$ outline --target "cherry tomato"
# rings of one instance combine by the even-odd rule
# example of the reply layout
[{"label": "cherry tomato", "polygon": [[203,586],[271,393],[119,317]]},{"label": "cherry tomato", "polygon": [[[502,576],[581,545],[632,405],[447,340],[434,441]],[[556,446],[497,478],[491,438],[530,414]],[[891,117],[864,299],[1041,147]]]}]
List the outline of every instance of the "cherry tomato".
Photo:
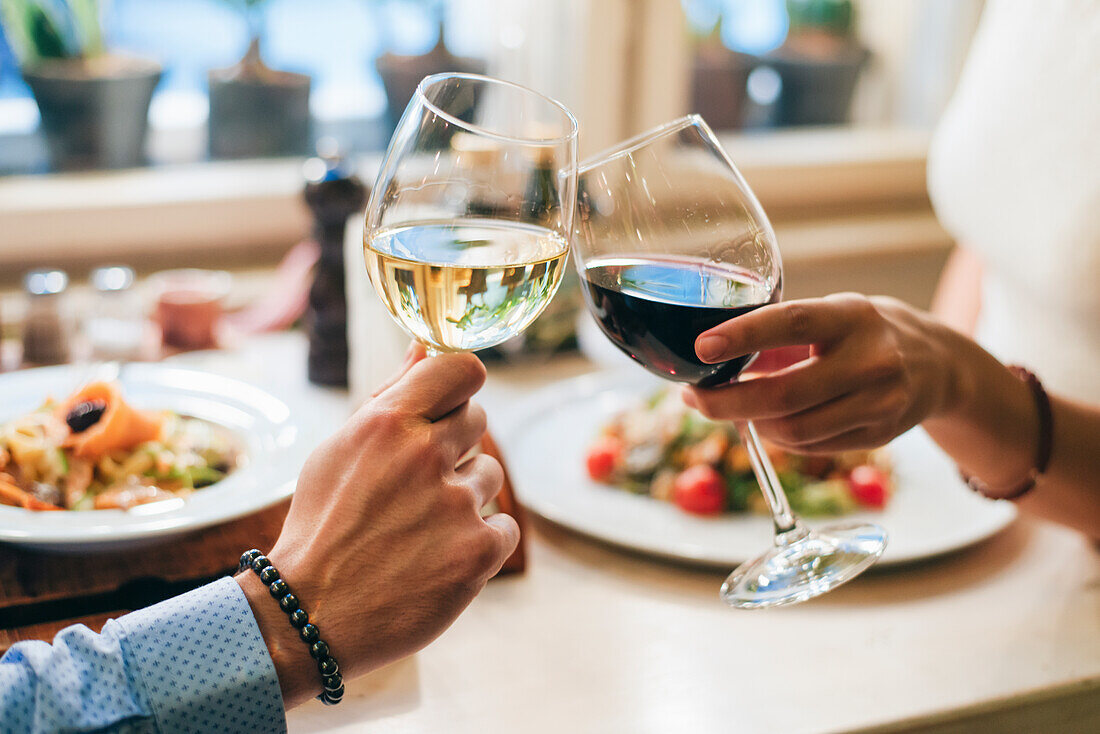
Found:
[{"label": "cherry tomato", "polygon": [[609,479],[620,460],[622,452],[622,444],[620,440],[611,436],[606,436],[601,438],[589,448],[586,458],[586,467],[589,475],[593,480],[603,482]]},{"label": "cherry tomato", "polygon": [[848,479],[849,488],[856,501],[863,505],[879,509],[885,507],[889,492],[889,481],[886,475],[879,469],[870,465],[861,465],[854,468],[850,473]]},{"label": "cherry tomato", "polygon": [[709,465],[697,465],[684,470],[675,479],[672,498],[676,505],[690,513],[702,515],[712,515],[720,513],[725,509],[727,501],[726,484],[721,474]]}]

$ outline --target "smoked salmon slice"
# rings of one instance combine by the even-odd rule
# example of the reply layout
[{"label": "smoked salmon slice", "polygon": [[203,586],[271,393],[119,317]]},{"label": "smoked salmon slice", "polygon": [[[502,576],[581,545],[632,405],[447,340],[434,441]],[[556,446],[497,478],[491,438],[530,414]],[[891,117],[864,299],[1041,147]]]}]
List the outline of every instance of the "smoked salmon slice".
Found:
[{"label": "smoked salmon slice", "polygon": [[162,414],[135,409],[123,400],[117,383],[101,382],[92,382],[81,388],[59,405],[55,414],[63,423],[74,407],[84,403],[99,403],[105,406],[101,416],[95,423],[78,432],[72,432],[65,438],[63,445],[72,451],[73,456],[93,460],[113,451],[130,449],[142,443],[160,438],[164,420]]}]

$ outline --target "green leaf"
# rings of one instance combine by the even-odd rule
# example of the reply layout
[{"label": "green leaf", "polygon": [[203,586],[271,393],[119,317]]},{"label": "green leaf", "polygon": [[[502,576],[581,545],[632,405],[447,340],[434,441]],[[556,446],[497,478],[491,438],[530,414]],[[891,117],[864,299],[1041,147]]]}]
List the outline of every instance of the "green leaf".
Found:
[{"label": "green leaf", "polygon": [[731,511],[742,512],[748,509],[749,498],[759,492],[760,488],[753,476],[734,473],[726,473],[725,477],[727,486],[728,498],[728,506]]},{"label": "green leaf", "polygon": [[33,63],[36,59],[36,53],[33,47],[29,31],[30,7],[28,0],[0,0],[0,19],[4,27],[4,31],[13,51],[22,64]]},{"label": "green leaf", "polygon": [[803,28],[815,28],[841,36],[851,36],[854,31],[854,10],[851,0],[787,0],[786,4],[791,30],[796,31]]},{"label": "green leaf", "polygon": [[75,54],[71,44],[66,42],[63,30],[64,26],[54,14],[38,0],[0,0],[0,16],[3,20],[6,34],[22,66],[32,65],[44,59],[72,58]]},{"label": "green leaf", "polygon": [[39,57],[48,59],[61,58],[67,58],[71,56],[65,44],[57,25],[43,7],[35,5],[31,8],[30,33],[33,44]]},{"label": "green leaf", "polygon": [[790,494],[792,509],[799,514],[809,516],[840,515],[852,512],[857,509],[844,480],[827,480],[818,482],[810,482]]},{"label": "green leaf", "polygon": [[193,466],[188,468],[185,472],[192,488],[199,488],[211,485],[221,480],[226,474],[210,467]]},{"label": "green leaf", "polygon": [[103,54],[104,46],[98,4],[98,0],[66,0],[76,27],[82,55],[87,57]]},{"label": "green leaf", "polygon": [[663,388],[655,391],[647,397],[644,404],[646,410],[652,411],[663,401],[668,391]]}]

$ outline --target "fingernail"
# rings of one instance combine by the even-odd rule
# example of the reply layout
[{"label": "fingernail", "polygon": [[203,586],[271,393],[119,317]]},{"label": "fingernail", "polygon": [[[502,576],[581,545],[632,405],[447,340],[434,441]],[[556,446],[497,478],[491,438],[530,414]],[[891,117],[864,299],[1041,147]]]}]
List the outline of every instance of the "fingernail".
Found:
[{"label": "fingernail", "polygon": [[704,362],[713,362],[720,361],[726,354],[730,344],[728,339],[719,335],[703,335],[696,342],[695,348],[698,355]]},{"label": "fingernail", "polygon": [[694,394],[690,388],[683,388],[681,391],[682,398],[685,404],[694,409],[698,409],[698,404]]}]

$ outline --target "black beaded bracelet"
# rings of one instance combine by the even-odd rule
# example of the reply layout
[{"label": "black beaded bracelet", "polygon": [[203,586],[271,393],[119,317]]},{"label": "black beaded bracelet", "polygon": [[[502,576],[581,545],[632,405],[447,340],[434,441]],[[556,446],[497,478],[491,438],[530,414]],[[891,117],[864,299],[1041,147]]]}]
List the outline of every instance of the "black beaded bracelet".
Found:
[{"label": "black beaded bracelet", "polygon": [[317,626],[310,622],[308,613],[301,608],[298,598],[267,557],[257,549],[251,549],[241,555],[238,572],[243,572],[250,568],[268,588],[272,597],[277,600],[281,608],[287,615],[291,625],[298,630],[300,638],[309,646],[309,653],[317,662],[323,685],[323,692],[316,698],[327,705],[339,704],[344,694],[344,688],[337,661],[332,655],[328,645],[320,636],[320,632]]}]

